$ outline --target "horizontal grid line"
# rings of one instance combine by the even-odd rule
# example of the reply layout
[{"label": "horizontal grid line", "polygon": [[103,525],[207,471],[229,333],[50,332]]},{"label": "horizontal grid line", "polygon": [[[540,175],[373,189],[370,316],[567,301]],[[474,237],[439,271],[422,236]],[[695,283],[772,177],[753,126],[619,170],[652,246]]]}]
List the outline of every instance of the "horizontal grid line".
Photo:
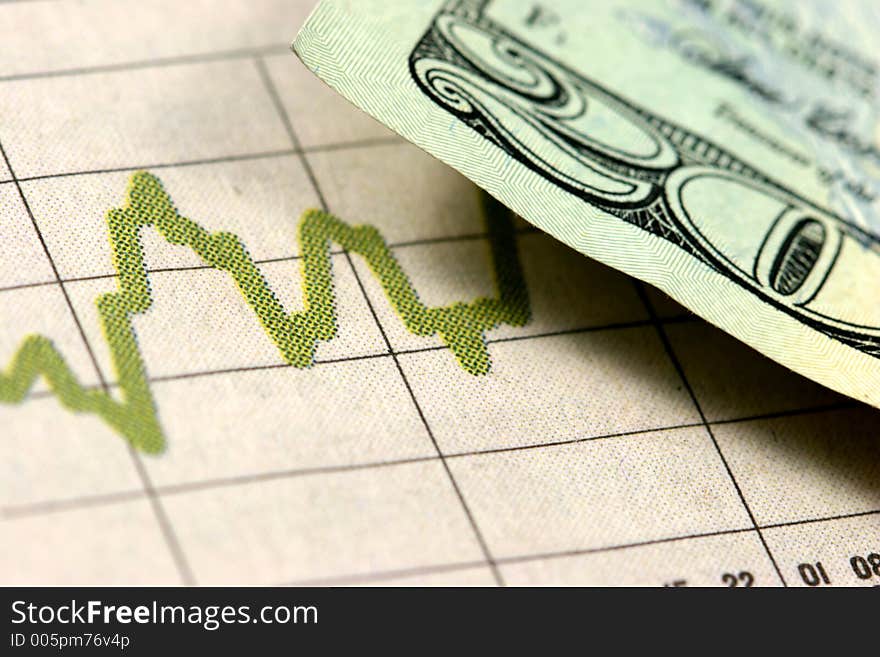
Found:
[{"label": "horizontal grid line", "polygon": [[[643,328],[650,325],[650,320],[638,320],[632,322],[601,325],[502,338],[486,338],[485,343],[489,345],[537,339],[543,339],[567,335],[637,328]],[[411,355],[436,351],[448,351],[449,347],[444,344],[427,347],[402,349],[389,351],[385,350],[361,355],[324,359],[316,358],[313,365],[322,365],[335,364],[353,361]],[[288,369],[296,366],[286,363],[277,363],[263,366],[247,366],[243,367],[156,377],[148,379],[152,383],[157,383],[222,374],[236,373],[272,369]],[[690,317],[682,317],[679,321],[690,321]]]},{"label": "horizontal grid line", "polygon": [[[359,140],[349,140],[338,142],[331,142],[298,148],[287,147],[287,148],[228,155],[170,162],[160,162],[112,167],[106,167],[20,177],[18,182],[32,182],[59,178],[121,173],[143,170],[160,170],[172,168],[183,168],[195,166],[274,159],[299,155],[303,153],[312,153],[335,152],[345,150],[355,150],[395,145],[405,146],[409,143],[396,135],[387,137],[366,138]],[[11,178],[2,180],[0,184],[6,184],[14,182]]]},{"label": "horizontal grid line", "polygon": [[[700,532],[598,547],[527,554],[495,558],[496,563],[500,566],[597,554],[697,539],[740,534],[811,524],[816,524],[876,515],[880,515],[880,508],[858,512],[794,520],[750,527],[735,528],[706,532]],[[327,585],[375,581],[464,570],[487,566],[484,561],[465,561],[368,573],[346,574],[335,576],[297,580],[285,583],[285,585]],[[104,504],[121,503],[143,499],[142,491],[132,491],[109,495],[94,496],[93,500],[102,500]],[[43,513],[72,510],[66,503],[59,503]],[[405,462],[439,461],[439,457],[432,456],[421,459],[411,459]],[[161,496],[167,494],[162,487],[156,487],[156,493]],[[39,515],[21,513],[7,519]],[[97,501],[87,506],[92,506],[102,503]],[[396,465],[396,462],[383,465]]]},{"label": "horizontal grid line", "polygon": [[806,524],[811,524],[856,518],[874,515],[880,515],[880,509],[873,509],[864,511],[814,518],[810,518],[793,521],[786,521],[760,525],[761,530],[772,529],[796,526]]},{"label": "horizontal grid line", "polygon": [[416,567],[383,571],[353,575],[345,575],[324,577],[284,582],[279,586],[324,586],[343,585],[353,583],[363,583],[376,582],[422,575],[427,574],[440,574],[473,569],[483,569],[491,573],[491,569],[485,560],[457,562],[420,567]]},{"label": "horizontal grid line", "polygon": [[[16,284],[4,287],[0,287],[0,293],[32,288],[50,286],[55,285],[55,286],[59,285],[59,280],[46,280],[44,281]],[[71,282],[71,281],[62,279],[61,283]]]},{"label": "horizontal grid line", "polygon": [[[296,155],[296,152],[288,148],[242,154],[228,155],[197,159],[134,165],[124,165],[113,167],[106,167],[28,176],[21,178],[19,182],[32,182],[62,178],[131,172],[142,170],[160,170],[172,168],[184,168],[194,166],[272,159]],[[0,184],[6,184],[12,180],[3,180]]]},{"label": "horizontal grid line", "polygon": [[262,46],[177,55],[116,63],[19,73],[0,76],[0,82],[13,82],[60,77],[68,77],[156,68],[239,59],[249,59],[255,57],[289,54],[292,56],[289,44],[275,44]]},{"label": "horizontal grid line", "polygon": [[865,405],[853,400],[845,400],[838,402],[818,405],[806,408],[789,409],[768,413],[752,418],[743,419],[741,418],[728,418],[711,420],[707,423],[712,427],[721,425],[738,423],[755,419],[775,419],[801,415],[808,413],[813,413],[830,412],[842,410],[851,410],[859,408]]},{"label": "horizontal grid line", "polygon": [[701,422],[692,422],[673,425],[638,429],[552,441],[544,443],[536,443],[521,445],[456,452],[452,452],[447,455],[449,459],[482,456],[559,447],[589,442],[596,442],[609,439],[631,437],[641,435],[667,432],[702,426]]},{"label": "horizontal grid line", "polygon": [[[289,478],[381,468],[434,461],[440,459],[435,455],[341,465],[330,465],[272,471],[173,484],[155,486],[155,492],[161,496],[169,496]],[[581,443],[672,431],[703,426],[701,422],[674,425],[595,435],[566,440],[498,448],[457,452],[446,454],[448,459],[457,459],[528,450],[537,450]],[[80,506],[89,507],[126,501],[140,493],[126,490],[65,500],[53,500],[18,506],[5,507],[0,511],[5,519],[76,509]],[[827,405],[811,408],[749,416],[734,420],[724,420],[724,424],[749,422],[785,416],[829,412],[840,409],[834,406]],[[858,512],[853,515],[869,515],[880,511]],[[760,528],[772,528],[796,523],[783,523]],[[391,357],[387,353],[377,357]],[[840,517],[853,517],[852,514]]]},{"label": "horizontal grid line", "polygon": [[0,9],[5,5],[21,4],[30,3],[36,3],[40,2],[47,3],[54,2],[58,2],[61,0],[0,0]]},{"label": "horizontal grid line", "polygon": [[615,544],[600,547],[568,550],[522,555],[498,559],[500,564],[514,564],[542,560],[548,560],[618,551],[633,548],[697,539],[744,533],[757,532],[756,527],[746,527],[694,533],[627,543]]},{"label": "horizontal grid line", "polygon": [[[740,534],[756,533],[758,529],[763,530],[807,524],[812,524],[872,515],[880,515],[880,509],[868,511],[765,525],[761,525],[757,528],[747,527],[696,533],[584,549],[519,555],[508,557],[496,557],[495,561],[500,567],[535,561],[544,561],[620,551],[636,548],[707,538]],[[371,581],[377,581],[474,569],[486,565],[482,561],[465,561],[394,570],[351,574],[320,578],[296,580],[284,584],[291,586],[301,586],[367,583]]]},{"label": "horizontal grid line", "polygon": [[[650,320],[636,320],[631,322],[607,324],[531,334],[523,336],[514,336],[498,338],[489,338],[485,340],[487,345],[497,344],[588,333],[650,327]],[[280,369],[301,369],[292,364],[280,362],[262,365],[244,366],[149,377],[148,382],[152,384],[220,375]],[[390,351],[384,350],[359,355],[325,359],[317,358],[313,361],[313,366],[335,364],[356,361],[418,354],[428,352],[449,350],[448,345],[435,345],[435,346],[394,350]],[[697,321],[690,315],[670,318],[669,323],[679,323]],[[52,391],[41,391],[32,394],[36,398],[53,396]],[[113,381],[107,383],[112,388],[118,387],[117,382]],[[85,386],[89,388],[98,386]]]},{"label": "horizontal grid line", "polygon": [[19,518],[39,516],[109,505],[117,503],[131,501],[136,499],[148,501],[141,487],[140,489],[126,489],[114,492],[93,494],[76,498],[49,500],[29,504],[8,506],[0,509],[0,518],[4,521],[11,521]]},{"label": "horizontal grid line", "polygon": [[[441,243],[453,243],[467,241],[473,241],[487,238],[489,234],[469,234],[458,236],[427,238],[423,240],[409,240],[404,242],[387,244],[390,249],[399,249]],[[147,274],[211,270],[224,272],[211,265],[183,265],[179,266],[160,267],[147,269]],[[68,277],[60,279],[61,283],[74,283],[119,278],[119,273],[108,273],[77,277]],[[0,287],[0,293],[10,291],[50,285],[57,285],[60,281],[48,280],[38,282],[17,284],[5,287]],[[258,265],[301,260],[303,256],[299,255],[291,255],[260,259],[254,259],[253,262]],[[332,249],[329,253],[333,256],[344,255],[344,251],[340,249]],[[523,233],[532,232],[524,228]]]},{"label": "horizontal grid line", "polygon": [[[393,249],[402,249],[421,246],[441,244],[450,244],[487,239],[489,233],[481,232],[419,239],[415,239],[389,243],[388,248]],[[52,285],[83,282],[119,278],[119,273],[106,273],[86,276],[63,277],[58,280],[48,280],[29,283],[21,283],[8,286],[0,287],[0,293]],[[146,274],[211,270],[220,271],[216,267],[205,264],[198,265],[188,265],[148,268]],[[303,255],[290,255],[259,259],[254,259],[253,262],[258,265],[301,260]],[[520,228],[515,231],[517,235],[541,234],[540,230],[532,226]],[[344,249],[332,249],[329,253],[333,256],[344,255]]]},{"label": "horizontal grid line", "polygon": [[695,539],[743,533],[756,533],[760,530],[781,528],[806,524],[812,524],[880,514],[880,509],[823,517],[817,517],[777,523],[770,525],[758,524],[754,526],[732,529],[682,535],[664,538],[578,550],[561,551],[511,557],[498,557],[499,564],[516,563],[538,560],[546,560],[622,550],[632,548]]}]

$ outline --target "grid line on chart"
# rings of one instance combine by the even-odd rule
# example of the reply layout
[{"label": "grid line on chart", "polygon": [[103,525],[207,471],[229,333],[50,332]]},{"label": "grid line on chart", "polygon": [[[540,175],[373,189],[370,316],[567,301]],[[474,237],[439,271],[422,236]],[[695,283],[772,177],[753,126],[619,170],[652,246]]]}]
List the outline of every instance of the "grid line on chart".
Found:
[{"label": "grid line on chart", "polygon": [[[550,560],[571,557],[612,552],[653,545],[659,545],[711,537],[753,533],[763,530],[789,527],[871,516],[880,516],[880,508],[864,511],[765,524],[754,527],[747,527],[692,533],[598,547],[516,555],[495,559],[496,566],[534,561]],[[280,583],[284,585],[306,585],[344,583],[354,584],[378,580],[386,580],[410,575],[414,576],[482,567],[486,565],[484,561],[465,561],[430,565],[405,569],[395,569],[366,573],[353,573],[321,578],[296,580]],[[142,491],[131,491],[106,497],[105,503],[125,503],[142,497]],[[424,461],[436,460],[440,457],[427,457],[420,459],[411,459],[404,461],[370,465],[362,467],[384,467]],[[327,472],[361,468],[361,466],[353,466],[348,468],[326,469],[313,474]],[[46,513],[64,512],[67,508],[59,508],[46,511]]]},{"label": "grid line on chart", "polygon": [[[155,492],[152,482],[139,454],[129,443],[127,449],[143,488],[143,493],[149,503],[176,568],[182,580],[186,585],[195,583],[191,570],[167,514],[159,497]],[[57,266],[46,243],[21,184],[17,179],[13,168],[2,142],[0,140],[0,154],[17,190],[18,194],[53,272],[58,287],[61,291],[98,378],[104,392],[109,394],[109,388],[79,317],[76,312],[64,283],[61,279]]]},{"label": "grid line on chart", "polygon": [[[651,320],[633,320],[635,321],[573,328],[530,334],[523,336],[511,336],[485,339],[485,345],[491,345],[541,339],[569,335],[575,335],[636,328],[643,328],[652,326]],[[243,366],[147,377],[146,381],[152,384],[238,373],[293,368],[298,366],[285,362],[247,366]],[[326,365],[384,358],[394,355],[407,355],[450,350],[447,344],[430,346],[407,348],[379,353],[365,354],[332,358],[315,358],[311,365]],[[668,324],[688,323],[697,321],[692,315],[684,315],[666,320]],[[30,394],[33,398],[52,397],[54,393],[46,391],[38,391]],[[109,381],[105,384],[111,389],[120,386],[116,381]],[[101,385],[85,385],[85,389],[101,388]],[[54,284],[45,282],[39,286]],[[700,422],[694,426],[701,426]],[[807,407],[806,411],[813,410]]]},{"label": "grid line on chart", "polygon": [[[439,460],[466,517],[474,533],[477,542],[496,583],[503,586],[504,582],[486,541],[466,500],[461,489],[452,472],[408,379],[390,342],[349,253],[345,251],[345,257],[347,262],[376,325],[419,417],[438,456]],[[291,121],[274,85],[262,58],[258,57],[254,61],[262,80],[283,123],[294,149],[298,150],[301,162],[319,200],[322,210],[329,212],[330,210],[307,155],[302,148]]]},{"label": "grid line on chart", "polygon": [[[397,249],[420,246],[482,240],[488,237],[488,233],[474,233],[464,235],[408,240],[403,242],[387,244],[389,249]],[[57,281],[51,280],[0,287],[0,293],[5,292],[57,284],[58,282],[71,283],[119,278],[118,272],[77,277],[62,277]],[[208,264],[202,265],[170,266],[166,267],[146,268],[147,274],[209,270],[217,268]],[[254,264],[260,265],[301,260],[303,255],[285,256],[253,260]],[[345,251],[341,249],[330,249],[329,255],[344,255]],[[538,229],[519,229],[516,234],[535,233]]]},{"label": "grid line on chart", "polygon": [[58,77],[79,76],[112,72],[118,72],[142,69],[241,59],[248,59],[259,56],[286,54],[290,53],[290,48],[288,44],[272,44],[261,47],[225,50],[208,53],[200,53],[157,58],[127,62],[52,70],[37,71],[0,76],[0,83]]},{"label": "grid line on chart", "polygon": [[[880,509],[874,510],[794,521],[775,523],[766,525],[688,534],[585,549],[518,555],[497,558],[498,566],[536,561],[542,561],[597,554],[602,554],[655,545],[660,545],[706,538],[754,533],[763,530],[834,521],[876,515],[880,515]],[[482,562],[461,562],[434,565],[417,568],[335,576],[330,578],[305,579],[282,583],[282,585],[313,585],[358,584],[404,577],[470,569],[479,566]]]},{"label": "grid line on chart", "polygon": [[[395,136],[385,137],[369,137],[364,139],[333,142],[302,147],[298,149],[289,148],[204,158],[166,162],[151,163],[69,171],[33,175],[16,178],[20,182],[29,182],[79,176],[129,172],[144,170],[162,169],[228,163],[267,160],[297,155],[301,152],[312,153],[320,153],[367,148],[386,145],[405,144],[401,137]],[[0,185],[13,183],[12,179],[0,180]]]},{"label": "grid line on chart", "polygon": [[[156,493],[163,496],[184,494],[197,491],[251,484],[262,481],[270,481],[292,477],[362,470],[438,460],[439,456],[434,455],[355,464],[322,466],[271,471],[189,482],[156,486]],[[657,433],[704,426],[702,421],[642,429],[555,441],[506,447],[444,453],[445,459],[452,460],[476,456],[534,450],[605,440]],[[0,520],[10,520],[17,517],[30,516],[104,504],[109,504],[130,499],[138,491],[119,491],[111,493],[58,500],[51,500],[0,509]],[[709,422],[713,426],[835,411],[850,408],[853,404],[843,403],[812,408],[775,412]],[[763,529],[815,521],[809,518],[762,526]],[[856,517],[880,512],[868,510],[847,514],[839,517]],[[371,357],[391,358],[391,353]]]},{"label": "grid line on chart", "polygon": [[696,409],[703,425],[746,512],[780,581],[784,587],[789,586],[763,534],[727,459],[724,454],[693,388],[687,377],[679,359],[674,350],[663,325],[660,321],[642,283],[634,281],[637,292],[649,315],[652,320],[658,336],[673,365]]}]

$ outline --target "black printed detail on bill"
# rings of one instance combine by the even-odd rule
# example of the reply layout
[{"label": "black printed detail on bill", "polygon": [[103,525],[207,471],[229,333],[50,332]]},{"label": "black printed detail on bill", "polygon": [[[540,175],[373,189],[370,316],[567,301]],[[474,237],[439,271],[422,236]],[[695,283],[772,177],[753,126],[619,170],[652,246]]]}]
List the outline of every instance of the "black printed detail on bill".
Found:
[{"label": "black printed detail on bill", "polygon": [[[485,15],[487,0],[450,0],[409,56],[410,73],[420,89],[436,103],[518,162],[572,195],[675,245],[762,300],[830,338],[880,359],[880,325],[868,325],[846,311],[826,312],[822,290],[857,271],[846,258],[880,264],[880,237],[814,204],[707,139],[645,109],[512,36]],[[711,201],[727,194],[754,195],[760,207],[774,209],[756,220],[765,230],[762,240],[737,230],[737,217]]]}]

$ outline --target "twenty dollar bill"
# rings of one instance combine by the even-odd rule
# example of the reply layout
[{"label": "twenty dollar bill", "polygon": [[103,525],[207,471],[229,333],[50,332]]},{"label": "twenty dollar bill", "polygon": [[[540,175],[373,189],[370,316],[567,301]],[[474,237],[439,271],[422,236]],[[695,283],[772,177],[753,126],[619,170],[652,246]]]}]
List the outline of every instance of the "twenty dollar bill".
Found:
[{"label": "twenty dollar bill", "polygon": [[566,0],[527,2],[520,0],[326,0],[318,6],[294,42],[294,50],[311,70],[359,107],[459,171],[528,220],[579,251],[659,287],[688,308],[782,364],[842,393],[880,408],[880,124],[877,97],[878,62],[871,44],[880,22],[870,3],[787,3],[788,12],[768,0]]}]

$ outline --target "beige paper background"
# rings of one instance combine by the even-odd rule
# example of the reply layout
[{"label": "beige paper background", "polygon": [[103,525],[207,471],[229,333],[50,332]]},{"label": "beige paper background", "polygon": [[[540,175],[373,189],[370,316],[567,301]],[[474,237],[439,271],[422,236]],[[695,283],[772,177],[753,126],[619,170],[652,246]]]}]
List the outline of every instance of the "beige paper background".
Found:
[{"label": "beige paper background", "polygon": [[[135,323],[170,449],[160,456],[135,455],[99,418],[66,412],[43,386],[21,405],[0,405],[0,582],[7,584],[243,583],[532,584],[721,584],[724,573],[751,572],[757,585],[802,584],[798,564],[822,562],[835,585],[880,583],[854,577],[849,558],[880,551],[880,415],[786,371],[685,312],[658,292],[645,290],[670,344],[666,348],[634,281],[576,253],[521,223],[517,241],[535,316],[524,328],[502,327],[488,334],[493,370],[482,378],[465,373],[438,340],[408,334],[360,259],[334,255],[340,335],[318,347],[318,366],[304,370],[287,367],[225,274],[203,269],[191,253],[144,233],[156,305]],[[331,211],[352,223],[371,223],[386,237],[426,303],[443,304],[492,292],[476,190],[461,177],[373,122],[314,79],[286,48],[311,3],[285,1],[185,3],[58,0],[0,5],[0,138],[13,172],[0,165],[0,362],[8,363],[22,337],[37,331],[52,338],[83,382],[94,384],[111,373],[93,299],[115,286],[103,213],[121,204],[131,170],[146,169],[162,179],[181,211],[212,231],[227,230],[241,237],[288,309],[301,304],[295,220],[323,194]],[[47,247],[47,257],[12,178],[14,173]],[[305,151],[296,152],[284,122],[288,119]]]}]

